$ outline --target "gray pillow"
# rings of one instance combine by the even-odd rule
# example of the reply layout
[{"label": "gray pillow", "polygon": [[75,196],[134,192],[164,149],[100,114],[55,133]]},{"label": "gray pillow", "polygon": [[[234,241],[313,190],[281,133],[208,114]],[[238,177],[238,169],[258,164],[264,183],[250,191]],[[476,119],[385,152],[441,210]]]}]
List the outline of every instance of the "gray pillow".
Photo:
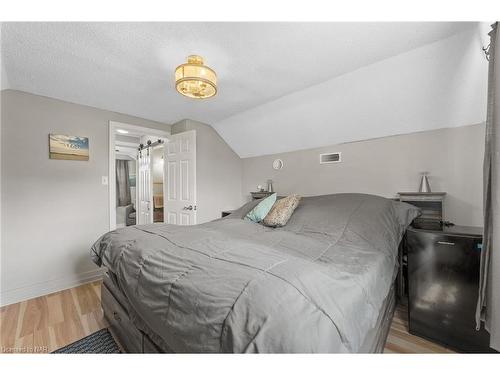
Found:
[{"label": "gray pillow", "polygon": [[419,213],[418,209],[410,205],[373,195],[350,193],[342,193],[329,195],[309,197],[303,197],[299,205],[283,230],[310,235],[319,235],[337,242],[341,237],[354,238],[360,238],[369,243],[375,248],[387,248],[389,243],[391,248],[396,249],[406,228]]}]

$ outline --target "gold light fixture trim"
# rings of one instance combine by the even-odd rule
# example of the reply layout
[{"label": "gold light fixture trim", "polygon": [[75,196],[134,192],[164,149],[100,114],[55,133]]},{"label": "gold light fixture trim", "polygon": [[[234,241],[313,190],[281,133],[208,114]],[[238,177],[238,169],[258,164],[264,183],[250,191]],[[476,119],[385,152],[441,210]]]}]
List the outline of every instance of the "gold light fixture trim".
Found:
[{"label": "gold light fixture trim", "polygon": [[215,96],[217,92],[217,76],[214,70],[204,65],[203,57],[196,55],[190,55],[187,59],[187,63],[181,65],[176,68],[175,73],[176,88],[179,93],[189,98],[204,99]]}]

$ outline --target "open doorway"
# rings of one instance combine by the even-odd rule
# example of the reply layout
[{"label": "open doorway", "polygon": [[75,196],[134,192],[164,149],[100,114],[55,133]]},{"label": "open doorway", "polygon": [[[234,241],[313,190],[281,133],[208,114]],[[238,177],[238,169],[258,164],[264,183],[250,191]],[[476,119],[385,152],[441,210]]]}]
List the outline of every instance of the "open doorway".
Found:
[{"label": "open doorway", "polygon": [[140,142],[140,138],[136,136],[117,133],[115,140],[115,158],[116,198],[115,215],[116,219],[115,223],[117,228],[128,226],[136,224],[136,200],[137,152]]},{"label": "open doorway", "polygon": [[109,157],[109,173],[108,177],[109,187],[110,230],[132,225],[164,222],[163,207],[165,185],[164,160],[164,144],[168,142],[169,132],[116,122],[110,122],[109,139],[110,150]]}]

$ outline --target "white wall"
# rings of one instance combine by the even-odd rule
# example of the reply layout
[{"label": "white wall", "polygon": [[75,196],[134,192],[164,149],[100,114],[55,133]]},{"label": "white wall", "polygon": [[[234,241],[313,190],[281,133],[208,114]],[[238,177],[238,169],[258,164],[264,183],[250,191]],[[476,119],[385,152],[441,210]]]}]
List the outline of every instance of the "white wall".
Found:
[{"label": "white wall", "polygon": [[[0,301],[2,305],[67,288],[99,276],[99,272],[90,259],[90,247],[98,237],[108,231],[109,221],[108,186],[101,185],[101,176],[108,176],[108,124],[110,120],[170,131],[170,125],[164,124],[12,90],[3,90],[1,94],[1,160],[2,164],[1,175],[2,234],[1,243],[1,290]],[[89,136],[90,161],[50,160],[48,156],[48,133]]]},{"label": "white wall", "polygon": [[242,157],[248,157],[317,147],[372,138],[441,128],[465,126],[486,121],[487,62],[481,49],[481,39],[477,28],[365,67],[246,111],[214,124],[215,128],[226,142]]},{"label": "white wall", "polygon": [[[10,89],[10,84],[8,78],[4,61],[2,59],[2,55],[0,52],[0,90]],[[0,27],[0,46],[2,43],[2,27]]]},{"label": "white wall", "polygon": [[7,74],[5,69],[5,65],[3,63],[2,65],[1,56],[0,59],[0,65],[1,69],[0,82],[0,88],[1,90],[8,89],[10,85],[9,83]]},{"label": "white wall", "polygon": [[[306,196],[346,192],[370,193],[387,197],[395,197],[398,191],[418,191],[421,171],[429,171],[431,190],[447,192],[445,203],[445,213],[446,219],[462,225],[482,226],[482,167],[484,152],[484,124],[470,126],[421,132],[413,134],[402,135],[279,154],[243,159],[243,193],[249,198],[249,192],[254,191],[259,184],[265,186],[266,179],[274,179],[273,187],[281,195],[296,193]],[[342,152],[342,162],[333,164],[319,164],[319,154],[328,152]],[[272,163],[275,158],[281,158],[284,163],[283,169],[277,171],[272,168]]]},{"label": "white wall", "polygon": [[224,141],[211,126],[198,122],[190,120],[184,120],[172,125],[172,134],[190,130],[196,130],[196,137],[197,175],[196,179],[197,185],[197,222],[200,223],[220,218],[222,210],[229,210],[238,208],[243,202],[243,198],[241,194],[242,170],[241,160],[234,152]]}]

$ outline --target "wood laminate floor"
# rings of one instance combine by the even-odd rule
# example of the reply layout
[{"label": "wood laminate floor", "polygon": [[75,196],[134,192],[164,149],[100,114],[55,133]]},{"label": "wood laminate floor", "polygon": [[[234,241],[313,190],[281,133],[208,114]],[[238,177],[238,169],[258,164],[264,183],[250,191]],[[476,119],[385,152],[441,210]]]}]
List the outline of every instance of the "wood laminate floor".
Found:
[{"label": "wood laminate floor", "polygon": [[106,327],[100,304],[100,291],[101,283],[99,281],[14,304],[0,308],[0,353],[47,353],[63,347],[92,333]]},{"label": "wood laminate floor", "polygon": [[[101,282],[97,281],[77,287],[0,308],[0,353],[47,353],[63,347],[107,326],[100,305],[100,292]],[[398,306],[390,330],[385,348],[384,353],[453,353],[452,351],[421,338],[408,334],[407,311],[405,306]]]}]

